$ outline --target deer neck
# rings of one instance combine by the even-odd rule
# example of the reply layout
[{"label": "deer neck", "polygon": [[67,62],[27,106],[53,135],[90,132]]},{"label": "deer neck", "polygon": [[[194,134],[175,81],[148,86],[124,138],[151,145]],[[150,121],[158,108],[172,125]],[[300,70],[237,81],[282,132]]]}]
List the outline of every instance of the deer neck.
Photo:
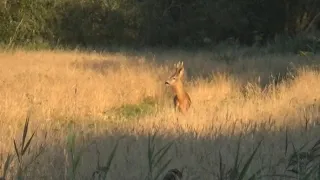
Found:
[{"label": "deer neck", "polygon": [[177,97],[179,100],[184,99],[185,95],[184,86],[183,88],[183,84],[180,80],[180,82],[176,82],[178,83],[174,86],[173,85],[173,89],[175,93],[177,96]]}]

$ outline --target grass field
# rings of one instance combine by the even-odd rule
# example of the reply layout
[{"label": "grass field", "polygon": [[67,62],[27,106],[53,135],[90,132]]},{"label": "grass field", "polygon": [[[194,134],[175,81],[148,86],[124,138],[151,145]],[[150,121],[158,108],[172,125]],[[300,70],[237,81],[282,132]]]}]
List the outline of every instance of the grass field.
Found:
[{"label": "grass field", "polygon": [[[145,178],[150,168],[148,161],[148,133],[158,132],[155,142],[157,149],[173,140],[174,143],[162,159],[162,163],[171,158],[171,162],[163,172],[171,168],[185,168],[184,173],[185,179],[217,179],[219,172],[219,151],[226,171],[233,167],[235,159],[239,135],[242,134],[239,152],[242,160],[239,166],[243,167],[260,140],[263,140],[247,171],[248,176],[263,167],[267,167],[264,173],[283,173],[288,161],[288,155],[294,151],[293,146],[298,148],[308,141],[317,140],[320,130],[319,125],[320,111],[320,72],[317,67],[320,57],[316,56],[305,57],[293,54],[279,55],[260,52],[252,53],[248,49],[231,49],[223,51],[200,51],[194,52],[178,50],[164,51],[146,51],[126,53],[100,53],[73,51],[26,51],[0,52],[0,153],[3,158],[9,153],[14,153],[13,139],[20,139],[27,114],[30,114],[30,131],[37,131],[26,156],[27,161],[38,151],[41,143],[46,145],[43,153],[23,172],[27,179],[72,179],[70,173],[73,166],[67,146],[67,138],[72,126],[76,136],[76,151],[84,150],[78,169],[74,170],[77,179],[89,179],[96,168],[98,154],[96,148],[100,151],[99,161],[105,164],[119,136],[125,136],[120,142],[110,168],[108,179],[117,179],[132,180]],[[173,71],[173,63],[183,60],[186,70],[185,87],[192,100],[192,106],[188,114],[184,116],[173,112],[172,91],[164,85],[166,79]],[[15,158],[8,175],[16,173],[17,162]],[[0,158],[0,163],[4,164],[5,160]]]}]

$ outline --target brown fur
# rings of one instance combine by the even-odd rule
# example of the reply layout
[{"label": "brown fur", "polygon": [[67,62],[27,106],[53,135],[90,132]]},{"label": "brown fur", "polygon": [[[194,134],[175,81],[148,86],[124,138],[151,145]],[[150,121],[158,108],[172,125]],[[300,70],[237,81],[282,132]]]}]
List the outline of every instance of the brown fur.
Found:
[{"label": "brown fur", "polygon": [[184,89],[183,85],[184,69],[183,62],[177,62],[179,63],[175,65],[175,70],[174,74],[169,77],[169,78],[165,83],[166,85],[171,86],[175,94],[174,99],[173,98],[175,110],[177,110],[177,109],[184,114],[187,112],[191,105],[191,100],[189,95]]}]

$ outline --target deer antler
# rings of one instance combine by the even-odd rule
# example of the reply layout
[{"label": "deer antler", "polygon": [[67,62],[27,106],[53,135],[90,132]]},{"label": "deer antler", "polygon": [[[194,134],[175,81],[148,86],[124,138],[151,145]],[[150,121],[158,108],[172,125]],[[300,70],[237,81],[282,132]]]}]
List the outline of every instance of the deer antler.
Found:
[{"label": "deer antler", "polygon": [[175,65],[176,69],[179,69],[183,67],[183,61],[180,61],[176,64]]}]

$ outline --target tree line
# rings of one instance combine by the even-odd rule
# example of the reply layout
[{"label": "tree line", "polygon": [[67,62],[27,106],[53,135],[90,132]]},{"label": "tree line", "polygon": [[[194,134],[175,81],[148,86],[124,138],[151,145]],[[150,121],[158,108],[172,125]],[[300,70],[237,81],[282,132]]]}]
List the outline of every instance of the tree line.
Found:
[{"label": "tree line", "polygon": [[73,45],[90,46],[121,45],[148,46],[156,46],[160,45],[171,46],[199,46],[224,41],[230,39],[237,39],[240,43],[250,45],[257,43],[262,44],[274,39],[278,35],[284,35],[290,37],[295,37],[320,28],[320,0],[1,0],[0,9],[0,44],[12,44],[45,43],[52,45]]}]

